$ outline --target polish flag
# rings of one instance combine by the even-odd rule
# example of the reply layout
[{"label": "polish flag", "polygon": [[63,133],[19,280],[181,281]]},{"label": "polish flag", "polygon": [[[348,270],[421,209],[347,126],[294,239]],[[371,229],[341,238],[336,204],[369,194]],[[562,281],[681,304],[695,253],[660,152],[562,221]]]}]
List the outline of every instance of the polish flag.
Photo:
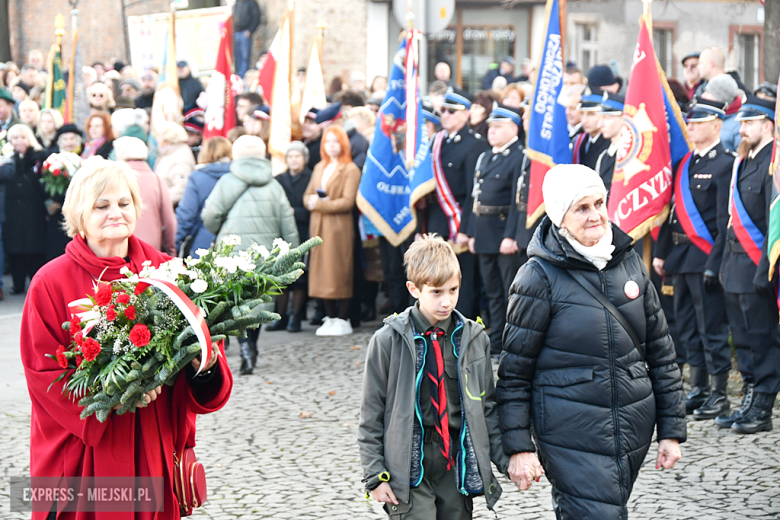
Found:
[{"label": "polish flag", "polygon": [[265,99],[267,104],[271,106],[272,100],[272,93],[277,60],[280,50],[282,29],[280,28],[277,32],[266,55],[266,59],[262,68],[259,73],[258,79],[258,83],[262,90],[262,94]]}]

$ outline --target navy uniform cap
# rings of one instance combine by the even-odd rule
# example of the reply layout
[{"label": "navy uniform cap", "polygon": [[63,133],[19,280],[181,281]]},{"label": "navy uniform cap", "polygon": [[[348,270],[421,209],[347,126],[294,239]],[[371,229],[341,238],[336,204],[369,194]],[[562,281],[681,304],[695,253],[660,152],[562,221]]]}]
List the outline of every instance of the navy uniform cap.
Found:
[{"label": "navy uniform cap", "polygon": [[774,121],[775,117],[775,101],[771,100],[762,99],[752,95],[747,95],[747,100],[740,109],[736,117],[737,121],[757,120],[759,119],[766,118]]},{"label": "navy uniform cap", "polygon": [[265,120],[270,120],[270,114],[271,108],[267,105],[258,105],[247,114],[254,119]]},{"label": "navy uniform cap", "polygon": [[689,111],[686,115],[686,122],[704,122],[713,120],[717,118],[724,120],[726,115],[725,111],[726,105],[720,102],[711,100],[703,99],[700,97],[695,97],[689,107]]},{"label": "navy uniform cap", "polygon": [[318,125],[329,121],[335,120],[339,116],[341,107],[341,102],[336,102],[319,111],[316,116],[315,121]]},{"label": "navy uniform cap", "polygon": [[619,115],[623,114],[625,98],[621,95],[608,92],[604,92],[602,98],[600,110],[601,114],[614,115]]},{"label": "navy uniform cap", "polygon": [[448,91],[445,95],[442,104],[443,107],[460,109],[461,110],[467,110],[471,108],[471,101],[464,96],[454,92],[455,91]]},{"label": "navy uniform cap", "polygon": [[316,120],[316,118],[320,110],[321,109],[315,108],[311,108],[306,114],[305,118],[307,119]]},{"label": "navy uniform cap", "polygon": [[440,125],[440,118],[435,112],[435,110],[432,104],[427,102],[423,102],[422,107],[422,115],[425,121],[433,122],[436,125]]},{"label": "navy uniform cap", "polygon": [[514,122],[519,128],[521,125],[521,115],[515,110],[508,107],[500,106],[494,108],[487,120],[488,123],[500,121],[507,122]]},{"label": "navy uniform cap", "polygon": [[599,89],[592,90],[594,91],[586,90],[582,95],[580,104],[578,106],[578,110],[585,112],[597,112],[601,111],[601,106],[603,99],[603,92]]}]

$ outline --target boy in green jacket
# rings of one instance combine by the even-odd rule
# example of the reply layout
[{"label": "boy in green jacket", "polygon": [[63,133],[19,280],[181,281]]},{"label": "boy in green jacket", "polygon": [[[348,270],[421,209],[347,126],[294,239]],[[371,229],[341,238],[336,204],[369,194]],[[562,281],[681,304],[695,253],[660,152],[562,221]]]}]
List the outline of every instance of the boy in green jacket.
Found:
[{"label": "boy in green jacket", "polygon": [[455,310],[458,299],[461,274],[457,257],[449,244],[436,235],[427,235],[411,245],[404,257],[407,274],[407,287],[417,303],[399,315],[389,316],[370,341],[365,367],[358,441],[366,489],[375,500],[384,503],[385,510],[393,520],[466,520],[472,518],[472,497],[484,494],[490,510],[501,496],[501,488],[492,471],[491,459],[504,475],[509,461],[502,450],[488,335],[482,325],[467,319]]}]

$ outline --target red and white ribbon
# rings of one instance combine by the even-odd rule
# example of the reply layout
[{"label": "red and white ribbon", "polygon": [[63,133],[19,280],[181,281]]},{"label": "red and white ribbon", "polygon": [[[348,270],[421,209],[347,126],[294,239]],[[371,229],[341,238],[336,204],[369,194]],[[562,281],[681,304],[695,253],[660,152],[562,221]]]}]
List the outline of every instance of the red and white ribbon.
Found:
[{"label": "red and white ribbon", "polygon": [[162,280],[147,278],[140,278],[138,283],[145,283],[153,286],[159,289],[165,293],[182,313],[192,327],[199,342],[201,347],[201,361],[196,376],[209,364],[212,351],[211,347],[212,339],[202,310],[194,304],[190,298],[184,293],[179,288],[176,284]]}]

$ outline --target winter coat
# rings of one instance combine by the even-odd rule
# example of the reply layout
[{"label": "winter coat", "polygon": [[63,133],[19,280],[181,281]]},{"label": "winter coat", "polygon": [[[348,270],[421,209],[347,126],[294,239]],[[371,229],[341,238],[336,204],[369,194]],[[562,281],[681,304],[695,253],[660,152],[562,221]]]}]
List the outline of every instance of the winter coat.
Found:
[{"label": "winter coat", "polygon": [[159,149],[160,154],[156,161],[154,170],[166,184],[169,190],[171,201],[174,206],[178,204],[182,197],[186,187],[189,177],[195,168],[196,164],[194,156],[189,146],[185,143],[178,143],[170,146],[164,149]]},{"label": "winter coat", "polygon": [[201,92],[205,90],[201,81],[190,74],[185,78],[178,80],[179,84],[180,94],[181,95],[184,107],[194,104]]},{"label": "winter coat", "polygon": [[176,209],[176,216],[178,223],[176,238],[176,246],[178,250],[182,242],[187,236],[193,235],[191,250],[193,257],[199,257],[194,253],[198,249],[208,249],[216,236],[205,227],[201,219],[201,213],[208,197],[219,179],[230,171],[230,162],[216,162],[198,166],[190,177],[183,195]]},{"label": "winter coat", "polygon": [[[675,350],[657,294],[639,256],[631,247],[631,238],[613,225],[613,257],[602,272],[577,253],[546,217],[528,247],[529,261],[520,268],[511,287],[497,391],[504,452],[509,455],[535,451],[531,433],[533,429],[540,460],[553,487],[553,497],[559,508],[559,519],[606,520],[627,518],[626,503],[657,426],[657,439],[686,440],[685,409],[680,372],[675,360]],[[621,324],[566,271],[577,270],[618,308],[636,332],[645,354],[637,350]]]},{"label": "winter coat", "polygon": [[[416,382],[424,372],[424,338],[414,329],[410,308],[398,315],[390,316],[384,320],[384,325],[371,339],[366,357],[358,438],[364,481],[370,488],[378,482],[378,476],[385,471],[390,474],[390,485],[400,502],[409,503],[410,486],[422,479],[422,423],[415,411],[420,407]],[[463,424],[460,439],[453,440],[453,453],[457,451],[455,472],[458,489],[467,490],[469,495],[485,493],[488,508],[492,509],[503,491],[492,472],[491,460],[505,475],[509,458],[502,452],[492,369],[489,353],[490,342],[483,326],[464,317],[456,311],[452,315],[456,325],[452,337],[458,361],[456,367],[445,366],[446,371],[455,370],[460,383]]]},{"label": "winter coat", "polygon": [[301,243],[309,238],[309,233],[310,213],[305,204],[303,195],[310,182],[312,171],[305,167],[297,176],[292,176],[289,170],[276,177],[276,180],[281,184],[294,211],[295,219]]},{"label": "winter coat", "polygon": [[260,8],[256,0],[238,0],[233,5],[233,19],[235,23],[234,31],[237,33],[248,31],[253,34],[260,24],[261,20],[261,13]]},{"label": "winter coat", "polygon": [[[83,421],[79,416],[82,409],[61,391],[63,382],[52,383],[62,371],[57,362],[45,356],[70,341],[69,332],[59,326],[70,318],[68,303],[92,293],[95,279],[113,280],[125,277],[118,271],[125,266],[137,273],[147,259],[156,267],[168,257],[134,237],[129,237],[128,260],[118,257],[100,258],[95,256],[82,237],[77,236],[68,246],[65,254],[42,267],[31,282],[25,303],[21,327],[21,358],[32,404],[30,439],[30,476],[35,477],[164,477],[164,513],[105,512],[101,513],[61,512],[57,517],[62,520],[177,520],[181,517],[173,494],[172,473],[174,452],[181,453],[185,447],[195,446],[196,416],[221,409],[229,398],[233,380],[223,351],[209,380],[201,381],[192,378],[194,373],[190,368],[181,372],[173,387],[163,386],[162,393],[148,406],[123,415],[112,414],[105,423],[100,423],[94,415]],[[32,513],[32,520],[45,520],[49,514],[45,503],[43,509]]]},{"label": "winter coat", "polygon": [[44,202],[47,196],[40,181],[40,165],[46,158],[45,152],[29,148],[23,158],[16,152],[11,162],[0,167],[1,174],[5,187],[5,223],[3,227],[5,254],[28,254],[45,253],[46,247],[47,223],[46,219],[47,215]]},{"label": "winter coat", "polygon": [[176,253],[176,244],[175,240],[177,227],[177,223],[167,186],[161,180],[151,169],[146,161],[138,160],[132,160],[127,163],[136,175],[140,191],[141,199],[145,207],[137,221],[134,235],[141,240],[161,251],[165,251],[172,255]]},{"label": "winter coat", "polygon": [[[311,213],[310,228],[310,236],[320,236],[324,242],[310,252],[309,295],[314,298],[333,299],[342,299],[351,298],[353,293],[353,257],[355,236],[352,211],[354,207],[361,174],[357,167],[351,162],[338,166],[328,181],[326,188],[327,200],[320,198]],[[303,197],[304,203],[321,188],[325,162],[320,162],[315,168],[308,186]]]},{"label": "winter coat", "polygon": [[242,158],[234,160],[231,164],[229,173],[221,177],[206,201],[201,216],[204,226],[217,236],[217,240],[224,236],[233,234],[241,237],[241,243],[235,250],[244,250],[255,244],[263,245],[271,251],[274,239],[282,238],[294,247],[300,244],[293,211],[281,186],[272,176],[270,160],[258,158]]}]

